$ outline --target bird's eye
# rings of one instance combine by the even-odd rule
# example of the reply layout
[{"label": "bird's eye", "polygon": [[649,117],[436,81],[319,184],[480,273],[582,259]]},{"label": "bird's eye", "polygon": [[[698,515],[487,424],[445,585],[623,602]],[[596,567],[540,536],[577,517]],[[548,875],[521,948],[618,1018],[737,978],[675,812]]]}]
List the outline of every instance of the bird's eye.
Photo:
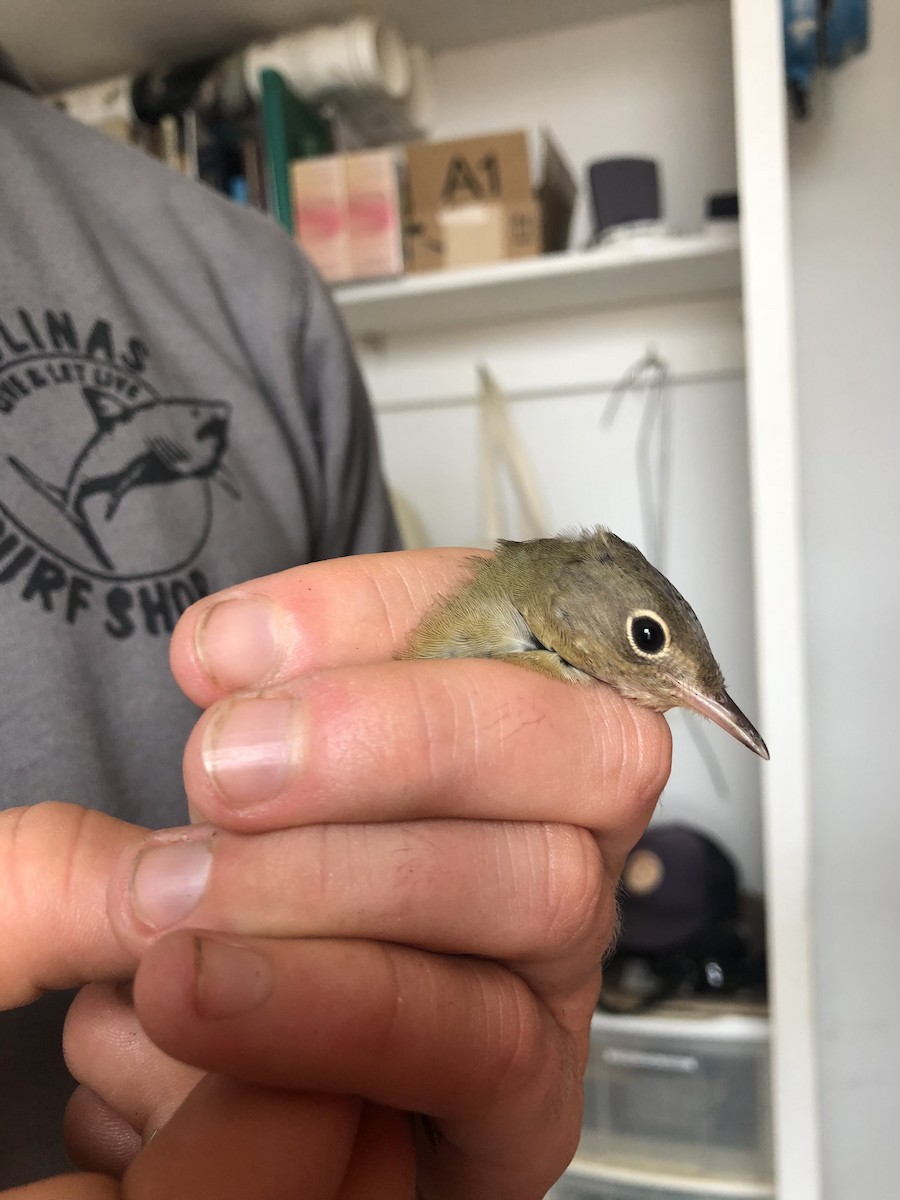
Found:
[{"label": "bird's eye", "polygon": [[628,638],[631,645],[638,654],[645,657],[655,657],[663,653],[669,646],[669,631],[665,623],[657,614],[649,612],[635,612],[629,618],[627,628]]}]

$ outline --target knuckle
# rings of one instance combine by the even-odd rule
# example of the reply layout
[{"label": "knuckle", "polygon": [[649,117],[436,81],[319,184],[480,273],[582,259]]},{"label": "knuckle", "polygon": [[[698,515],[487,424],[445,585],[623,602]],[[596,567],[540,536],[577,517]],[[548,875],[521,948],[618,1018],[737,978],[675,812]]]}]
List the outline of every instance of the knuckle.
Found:
[{"label": "knuckle", "polygon": [[533,913],[540,927],[539,931],[548,950],[558,954],[597,939],[604,922],[605,915],[612,906],[612,897],[607,884],[601,855],[596,840],[588,830],[579,826],[544,826],[545,883]]},{"label": "knuckle", "polygon": [[632,792],[639,807],[646,807],[655,804],[668,778],[671,766],[672,741],[669,727],[662,715],[629,704],[626,709],[630,726],[630,735],[627,740],[628,750],[625,766],[630,769]]},{"label": "knuckle", "polygon": [[669,727],[663,715],[637,705],[605,690],[601,693],[585,698],[590,710],[587,728],[586,751],[588,759],[582,778],[595,781],[584,804],[597,813],[597,779],[602,781],[603,801],[596,824],[599,831],[628,834],[633,831],[635,841],[639,830],[648,819],[670,774],[672,745]]},{"label": "knuckle", "polygon": [[562,1168],[571,1160],[580,1137],[583,1088],[583,1054],[576,1040],[559,1024],[548,1018],[546,1010],[520,981],[510,978],[503,1007],[498,1012],[500,1029],[495,1054],[485,1054],[483,1061],[491,1064],[490,1088],[494,1098],[498,1093],[520,1097],[527,1095],[533,1113],[563,1159]]},{"label": "knuckle", "polygon": [[[88,810],[59,802],[45,802],[33,806],[8,810],[0,827],[0,851],[4,859],[4,875],[7,895],[12,897],[15,910],[30,914],[47,906],[48,896],[55,897],[58,892],[64,895],[72,884],[81,841],[89,842],[91,817]],[[53,873],[48,889],[47,862],[52,865]],[[35,885],[40,874],[44,886],[39,888]]]},{"label": "knuckle", "polygon": [[[452,708],[452,698],[442,689],[435,689],[431,679],[414,672],[386,671],[382,664],[372,667],[320,672],[305,679],[299,694],[310,723],[307,770],[324,788],[342,779],[345,784],[357,782],[362,774],[373,775],[394,794],[401,797],[406,789],[427,787],[453,763],[454,732],[459,728],[460,714]],[[383,775],[390,765],[390,780]]]}]

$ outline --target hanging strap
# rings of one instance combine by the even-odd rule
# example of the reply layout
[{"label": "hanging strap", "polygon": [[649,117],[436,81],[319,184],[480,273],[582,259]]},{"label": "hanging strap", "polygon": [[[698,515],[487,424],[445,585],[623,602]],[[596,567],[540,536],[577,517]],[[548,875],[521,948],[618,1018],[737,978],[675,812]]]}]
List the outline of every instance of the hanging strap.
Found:
[{"label": "hanging strap", "polygon": [[482,527],[488,545],[511,534],[510,522],[504,520],[502,488],[499,474],[505,466],[520,511],[524,538],[546,538],[550,530],[544,498],[532,462],[509,417],[509,409],[505,394],[486,366],[479,366],[479,404],[481,412],[481,434],[480,467]]},{"label": "hanging strap", "polygon": [[481,436],[480,445],[480,479],[484,536],[489,545],[512,533],[504,519],[501,491],[501,468],[504,464],[521,513],[523,536],[528,539],[546,537],[549,533],[549,524],[543,498],[532,463],[519,436],[510,422],[506,397],[487,367],[478,365]]}]

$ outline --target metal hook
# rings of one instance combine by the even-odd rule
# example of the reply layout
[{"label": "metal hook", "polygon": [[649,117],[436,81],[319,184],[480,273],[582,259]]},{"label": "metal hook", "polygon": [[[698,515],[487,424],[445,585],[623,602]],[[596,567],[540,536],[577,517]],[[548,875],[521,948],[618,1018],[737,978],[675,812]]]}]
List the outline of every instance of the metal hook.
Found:
[{"label": "metal hook", "polygon": [[[649,346],[642,357],[630,366],[613,388],[603,411],[601,422],[604,428],[610,428],[614,422],[625,394],[643,383],[648,387],[654,386],[662,388],[671,376],[668,362],[661,357],[653,346]],[[652,376],[645,384],[643,376]]]}]

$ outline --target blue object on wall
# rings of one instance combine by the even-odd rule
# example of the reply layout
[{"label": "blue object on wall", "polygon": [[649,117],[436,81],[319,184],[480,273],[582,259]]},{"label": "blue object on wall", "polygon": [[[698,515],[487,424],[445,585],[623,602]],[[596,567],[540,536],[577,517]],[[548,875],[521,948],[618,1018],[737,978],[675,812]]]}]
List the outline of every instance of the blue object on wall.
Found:
[{"label": "blue object on wall", "polygon": [[867,48],[869,39],[869,0],[783,0],[786,77],[789,95],[795,113],[802,117],[808,116],[810,91],[815,70],[822,65],[831,68],[839,66],[848,58],[861,53]]},{"label": "blue object on wall", "polygon": [[809,91],[818,61],[818,46],[820,22],[820,0],[783,0],[786,75],[789,96],[794,110],[798,115],[806,116]]},{"label": "blue object on wall", "polygon": [[821,49],[820,56],[823,63],[832,68],[840,65],[848,58],[862,53],[868,47],[869,35],[869,9],[868,0],[831,0],[825,4],[824,44]]}]

